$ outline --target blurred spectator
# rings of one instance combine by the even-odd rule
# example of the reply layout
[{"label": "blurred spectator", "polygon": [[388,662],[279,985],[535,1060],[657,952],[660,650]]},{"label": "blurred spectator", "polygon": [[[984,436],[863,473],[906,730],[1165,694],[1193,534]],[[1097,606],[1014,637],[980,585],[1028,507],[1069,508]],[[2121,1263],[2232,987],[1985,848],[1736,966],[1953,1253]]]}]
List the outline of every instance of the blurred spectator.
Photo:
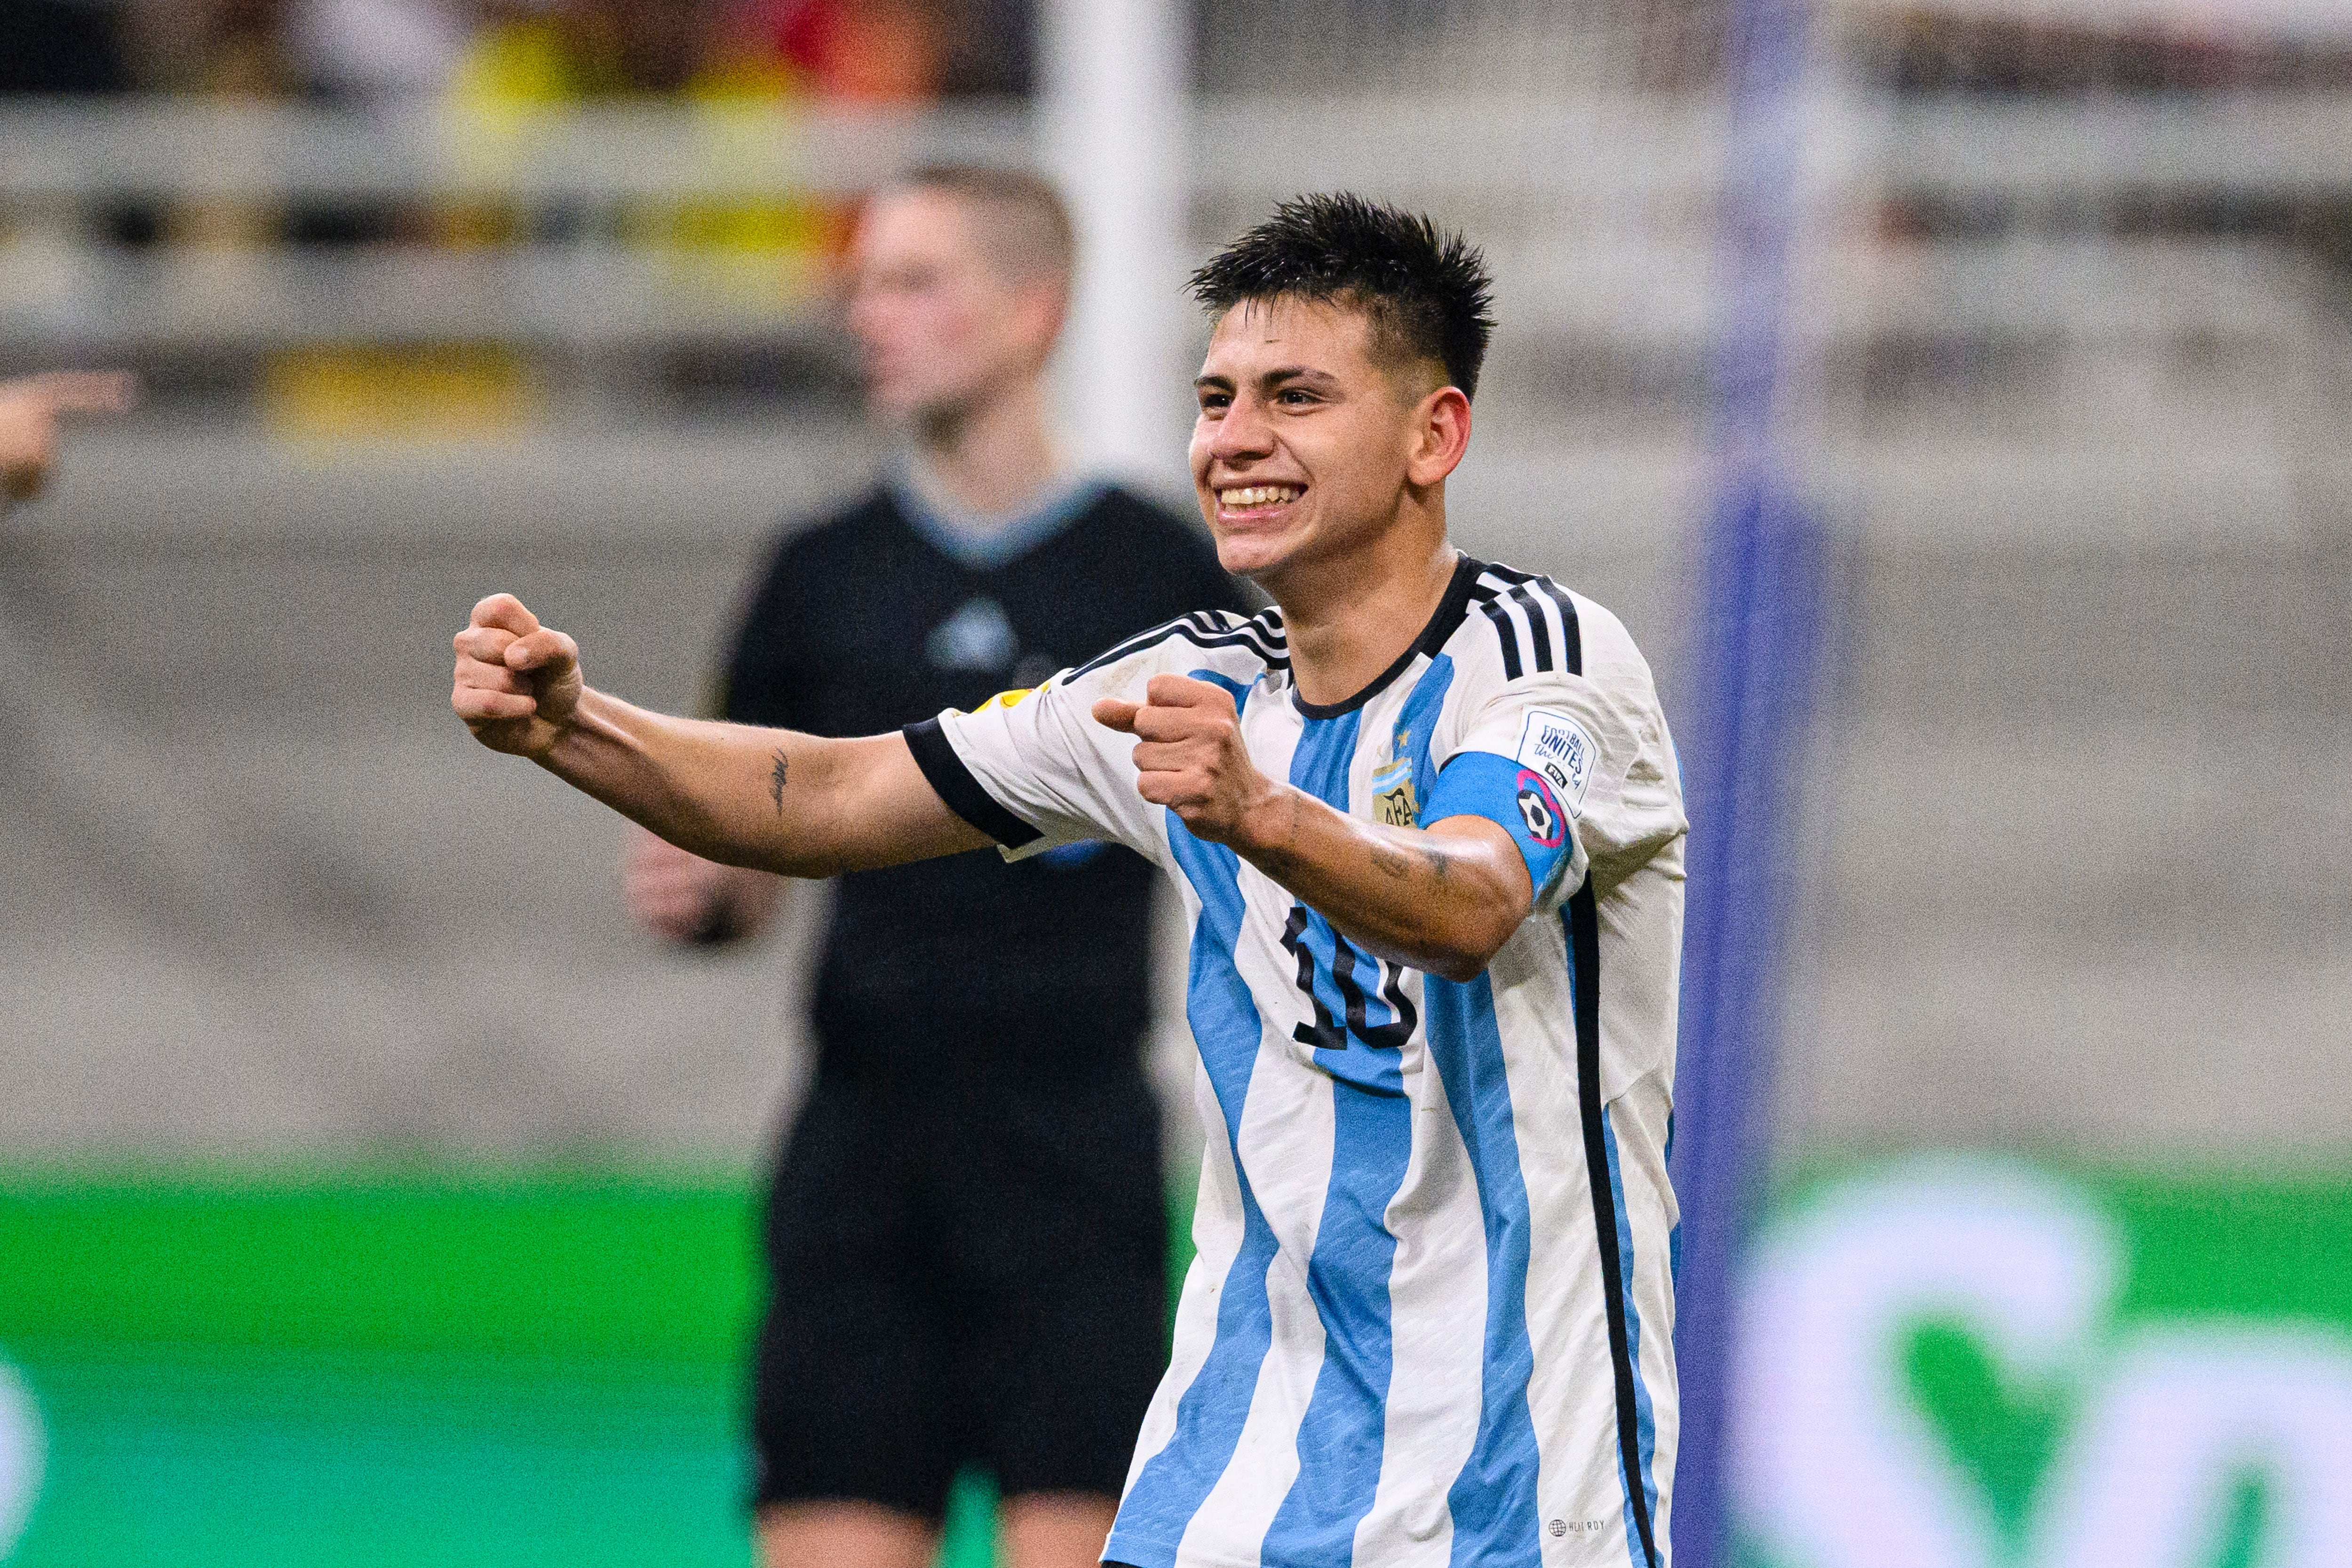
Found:
[{"label": "blurred spectator", "polygon": [[[779,103],[830,95],[811,42],[797,59],[790,26],[806,6],[763,10],[764,0],[558,0],[543,10],[512,16],[484,28],[454,74],[452,94],[457,106],[495,127],[520,111],[618,100],[660,98],[709,105]],[[628,244],[705,254],[762,257],[778,264],[751,276],[713,274],[699,280],[708,288],[746,287],[787,296],[807,291],[823,259],[843,250],[855,216],[853,206],[814,197],[779,200],[635,205],[618,215],[617,237]],[[900,99],[928,97],[936,80],[934,36],[925,22],[902,38],[884,26],[861,25],[850,37],[878,62],[869,73]],[[458,237],[496,240],[513,233],[512,219],[496,213],[474,213],[457,221]],[[922,17],[935,13],[915,0],[863,0],[843,7],[828,2],[827,8]],[[832,22],[801,24],[832,38]]]},{"label": "blurred spectator", "polygon": [[561,104],[629,95],[670,95],[687,91],[714,58],[721,11],[715,0],[559,0],[541,10],[519,14],[490,24],[474,39],[456,71],[454,86],[461,104],[485,108]]},{"label": "blurred spectator", "polygon": [[[294,96],[302,86],[299,70],[285,47],[287,0],[133,0],[125,16],[127,56],[141,88],[182,95],[264,103]],[[152,230],[139,237],[218,250],[251,250],[288,238],[285,212],[275,203],[209,200],[180,203],[146,221]]]},{"label": "blurred spectator", "polygon": [[466,0],[135,0],[117,8],[68,0],[16,0],[0,16],[20,11],[69,18],[41,22],[42,37],[68,40],[96,89],[138,86],[152,90],[266,100],[320,96],[346,99],[429,94],[442,89],[481,20],[481,7]]},{"label": "blurred spectator", "polygon": [[1019,94],[1029,90],[1033,6],[1024,0],[751,0],[744,8],[751,26],[772,40],[773,48],[828,97],[854,101],[897,102],[961,94]]},{"label": "blurred spectator", "polygon": [[47,373],[0,383],[0,495],[8,504],[34,498],[47,483],[54,464],[61,418],[71,415],[120,413],[132,405],[137,390],[135,380],[121,373]]},{"label": "blurred spectator", "polygon": [[286,0],[134,0],[129,14],[133,64],[142,86],[173,92],[260,100],[289,97],[301,87],[299,73],[285,45],[289,7]]},{"label": "blurred spectator", "polygon": [[557,0],[487,26],[469,53],[461,78],[460,94],[497,101],[561,102],[635,93],[683,94],[692,97],[787,96],[865,103],[921,103],[948,93],[1019,91],[1027,84],[1030,6],[1023,0]]},{"label": "blurred spectator", "polygon": [[463,57],[478,19],[474,8],[450,0],[301,0],[289,17],[289,50],[314,87],[334,97],[350,99],[422,98],[441,92]]},{"label": "blurred spectator", "polygon": [[54,94],[120,91],[131,85],[117,17],[113,12],[71,0],[0,0],[0,94]]},{"label": "blurred spectator", "polygon": [[1032,0],[0,0],[0,91],[45,93],[148,89],[266,97],[313,92],[341,98],[404,97],[439,92],[463,67],[474,92],[496,99],[561,102],[625,93],[708,93],[725,83],[857,102],[920,102],[946,93],[1019,93],[1028,89]]},{"label": "blurred spectator", "polygon": [[856,101],[880,102],[922,101],[940,92],[952,19],[948,5],[933,0],[764,0],[754,7],[758,23],[778,55],[805,75],[824,96]]}]

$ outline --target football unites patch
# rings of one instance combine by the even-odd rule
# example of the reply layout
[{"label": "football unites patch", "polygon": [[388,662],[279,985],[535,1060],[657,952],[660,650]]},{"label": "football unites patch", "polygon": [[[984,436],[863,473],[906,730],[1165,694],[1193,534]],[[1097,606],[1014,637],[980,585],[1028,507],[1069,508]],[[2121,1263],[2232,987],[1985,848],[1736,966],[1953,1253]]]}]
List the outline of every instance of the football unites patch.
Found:
[{"label": "football unites patch", "polygon": [[1522,767],[1539,773],[1570,816],[1580,818],[1598,751],[1588,731],[1574,718],[1556,711],[1534,709],[1526,715],[1516,758]]}]

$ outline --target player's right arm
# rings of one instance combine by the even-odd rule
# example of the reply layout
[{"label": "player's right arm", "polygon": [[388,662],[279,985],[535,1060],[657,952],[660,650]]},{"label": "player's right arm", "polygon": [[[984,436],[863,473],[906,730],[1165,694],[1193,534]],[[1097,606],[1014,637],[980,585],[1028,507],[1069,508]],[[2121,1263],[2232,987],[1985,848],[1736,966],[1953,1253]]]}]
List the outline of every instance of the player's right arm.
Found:
[{"label": "player's right arm", "polygon": [[982,847],[992,841],[942,803],[899,734],[842,740],[655,714],[584,685],[574,640],[540,621],[513,595],[501,594],[481,600],[457,637],[452,706],[484,745],[531,760],[680,847],[712,860],[814,879]]}]

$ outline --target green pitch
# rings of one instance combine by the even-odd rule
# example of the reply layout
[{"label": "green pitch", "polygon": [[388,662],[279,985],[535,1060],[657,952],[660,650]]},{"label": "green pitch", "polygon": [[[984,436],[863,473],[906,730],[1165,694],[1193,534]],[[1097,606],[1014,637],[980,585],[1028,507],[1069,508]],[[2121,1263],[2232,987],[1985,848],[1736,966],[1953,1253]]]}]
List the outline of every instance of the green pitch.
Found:
[{"label": "green pitch", "polygon": [[[44,1471],[13,1564],[22,1567],[131,1562],[178,1568],[236,1564],[730,1564],[746,1563],[741,1356],[756,1307],[753,1196],[737,1181],[562,1174],[223,1174],[147,1177],[19,1176],[0,1185],[0,1352],[28,1388],[47,1440]],[[991,1559],[990,1497],[976,1484],[960,1495],[945,1563],[978,1568]]]}]

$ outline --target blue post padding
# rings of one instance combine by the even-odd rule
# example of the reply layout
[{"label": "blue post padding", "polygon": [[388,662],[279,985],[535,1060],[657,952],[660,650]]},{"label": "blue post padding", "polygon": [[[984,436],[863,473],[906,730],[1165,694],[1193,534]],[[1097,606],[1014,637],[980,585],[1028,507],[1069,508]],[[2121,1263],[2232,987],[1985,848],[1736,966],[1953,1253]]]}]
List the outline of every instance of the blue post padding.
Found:
[{"label": "blue post padding", "polygon": [[1791,482],[1783,421],[1789,389],[1788,313],[1802,132],[1796,107],[1809,27],[1804,0],[1733,0],[1728,68],[1732,109],[1722,253],[1727,309],[1711,369],[1714,494],[1700,538],[1694,648],[1675,720],[1690,826],[1686,917],[1671,1172],[1678,1200],[1676,1347],[1682,1422],[1671,1519],[1676,1568],[1733,1568],[1729,1466],[1740,1255],[1759,1200],[1780,1008],[1799,772],[1811,723],[1829,607],[1821,519]]},{"label": "blue post padding", "polygon": [[1819,530],[1811,513],[1785,490],[1761,485],[1727,497],[1710,529],[1699,679],[1723,685],[1694,700],[1682,756],[1691,827],[1672,1175],[1679,1202],[1676,1342],[1682,1417],[1672,1521],[1677,1568],[1729,1568],[1727,1457],[1739,1255],[1759,1200],[1780,1006],[1797,773],[1808,731],[1822,624]]}]

